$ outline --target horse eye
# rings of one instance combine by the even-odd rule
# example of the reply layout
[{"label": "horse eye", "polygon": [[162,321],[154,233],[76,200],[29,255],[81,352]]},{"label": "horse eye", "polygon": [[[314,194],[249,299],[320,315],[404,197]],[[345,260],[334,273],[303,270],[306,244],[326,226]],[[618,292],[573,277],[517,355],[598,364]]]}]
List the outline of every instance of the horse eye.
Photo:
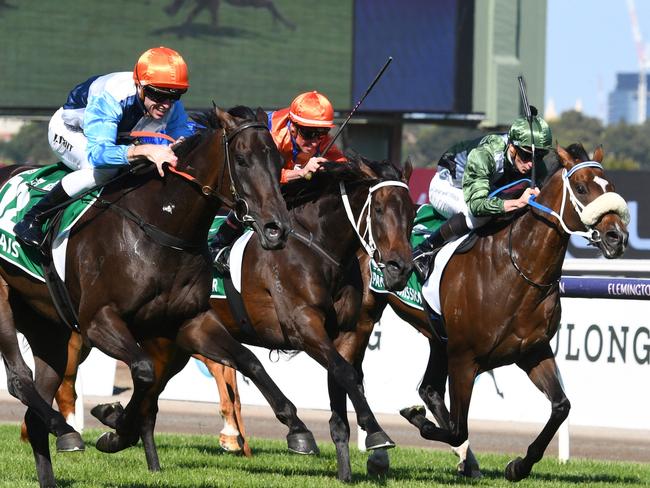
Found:
[{"label": "horse eye", "polygon": [[576,192],[583,195],[587,193],[587,189],[585,185],[580,183],[576,185]]},{"label": "horse eye", "polygon": [[246,167],[250,166],[250,165],[247,159],[243,155],[239,154],[238,154],[235,156],[235,160],[238,165]]},{"label": "horse eye", "polygon": [[375,207],[374,210],[376,215],[379,216],[383,215],[384,211],[383,208],[379,207]]}]

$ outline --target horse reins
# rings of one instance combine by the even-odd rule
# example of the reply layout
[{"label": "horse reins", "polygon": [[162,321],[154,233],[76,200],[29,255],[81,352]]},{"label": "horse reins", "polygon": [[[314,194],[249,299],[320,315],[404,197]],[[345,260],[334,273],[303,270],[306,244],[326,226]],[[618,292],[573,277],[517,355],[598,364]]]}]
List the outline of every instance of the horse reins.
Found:
[{"label": "horse reins", "polygon": [[[224,127],[223,132],[223,144],[226,162],[218,179],[217,189],[221,188],[224,177],[225,168],[228,164],[231,191],[234,201],[215,190],[210,186],[202,184],[198,179],[186,172],[178,170],[168,164],[167,169],[172,173],[193,184],[199,188],[202,195],[208,198],[213,198],[221,201],[233,209],[238,202],[243,202],[246,211],[240,220],[249,222],[255,220],[248,213],[248,204],[237,192],[233,176],[229,151],[229,144],[236,135],[249,128],[261,128],[268,130],[265,124],[255,121],[240,125],[227,135]],[[205,245],[189,243],[159,229],[155,226],[147,222],[134,212],[111,203],[102,201],[101,203],[135,223],[147,236],[159,244],[170,248],[194,253],[200,252]],[[142,131],[134,131],[129,134],[133,137],[159,137],[175,143],[174,139],[166,134]],[[118,176],[125,176],[128,172]],[[120,179],[116,177],[112,181]],[[145,165],[141,164],[138,168]]]},{"label": "horse reins", "polygon": [[[570,235],[578,235],[583,237],[593,244],[597,243],[600,239],[600,233],[595,229],[585,223],[582,215],[586,208],[593,203],[585,205],[577,199],[569,182],[569,178],[579,170],[584,168],[593,167],[603,170],[603,166],[598,161],[585,161],[577,164],[569,170],[564,168],[562,174],[563,190],[562,201],[559,213],[543,205],[536,202],[534,194],[530,198],[528,204],[533,208],[556,218],[559,222],[563,230]],[[567,195],[577,214],[587,229],[587,231],[572,230],[568,228],[563,218],[564,212],[566,205]],[[508,251],[511,262],[521,277],[530,284],[541,289],[546,289],[558,284],[560,280],[560,278],[548,284],[539,284],[528,278],[516,263],[512,251],[512,230],[513,226],[511,225],[509,231]],[[625,221],[626,217],[617,212]],[[610,211],[618,211],[615,207]],[[495,195],[494,191],[491,195]]]},{"label": "horse reins", "polygon": [[[233,131],[229,133],[223,127],[222,140],[226,164],[222,166],[222,170],[219,176],[217,183],[216,190],[210,186],[202,183],[197,178],[186,172],[178,170],[170,165],[166,168],[172,173],[186,180],[198,187],[202,195],[222,201],[227,206],[235,210],[235,214],[240,221],[245,222],[252,222],[255,220],[248,214],[249,206],[245,199],[241,197],[236,187],[234,178],[229,145],[237,135],[249,128],[255,128],[269,130],[266,125],[258,121],[251,121],[236,127]],[[133,137],[157,137],[165,139],[172,142],[176,142],[173,138],[166,134],[141,131],[134,131],[129,134]],[[228,169],[228,174],[230,181],[230,190],[233,198],[221,194],[219,190],[224,182],[226,166]],[[241,202],[245,208],[244,215],[240,216],[236,207]]]}]

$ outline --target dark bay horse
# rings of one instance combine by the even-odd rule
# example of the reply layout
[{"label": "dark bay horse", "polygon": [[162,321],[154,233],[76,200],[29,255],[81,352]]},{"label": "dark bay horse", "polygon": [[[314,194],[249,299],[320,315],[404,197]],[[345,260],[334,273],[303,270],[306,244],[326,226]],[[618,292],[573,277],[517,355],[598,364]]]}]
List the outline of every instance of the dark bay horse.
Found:
[{"label": "dark bay horse", "polygon": [[[296,415],[295,407],[280,392],[252,353],[235,341],[222,326],[207,302],[212,280],[206,233],[223,201],[237,209],[240,216],[255,227],[263,248],[280,249],[287,239],[289,217],[278,184],[282,160],[267,129],[265,112],[242,109],[234,112],[243,118],[216,109],[204,118],[208,128],[175,148],[180,160],[176,173],[161,179],[150,172],[107,187],[92,208],[77,222],[70,235],[66,266],[66,283],[79,320],[79,326],[84,343],[130,365],[134,388],[132,403],[137,406],[155,379],[154,362],[138,344],[153,336],[169,338],[190,354],[197,353],[240,369],[261,388],[280,420],[294,433],[309,432]],[[25,420],[41,486],[55,485],[47,434],[52,433],[65,444],[81,440],[50,406],[66,367],[68,342],[71,332],[59,319],[45,286],[11,264],[0,262],[0,274],[3,285],[0,303],[0,347],[6,367],[10,392],[28,406]],[[97,441],[97,449],[114,453],[138,442],[142,432],[153,432],[153,426],[138,417],[136,408],[128,406],[116,433],[105,434]],[[34,381],[16,346],[16,328],[27,337],[34,355],[36,368]],[[142,436],[149,468],[156,471],[160,466],[152,436]],[[4,168],[0,176],[3,182],[21,168]]]},{"label": "dark bay horse", "polygon": [[[363,287],[355,254],[359,248],[364,247],[384,269],[387,287],[395,291],[404,287],[412,269],[411,251],[409,239],[414,212],[406,184],[412,168],[408,162],[404,173],[388,163],[357,162],[348,164],[330,163],[325,171],[318,171],[311,181],[303,180],[286,184],[283,189],[293,224],[292,238],[284,249],[273,253],[264,253],[256,234],[252,237],[244,254],[242,278],[242,296],[250,322],[246,328],[233,315],[226,300],[211,300],[211,305],[232,335],[243,342],[273,349],[304,351],[328,370],[328,386],[336,385],[344,394],[332,402],[331,434],[337,450],[339,480],[351,480],[351,472],[348,447],[349,432],[344,395],[349,395],[357,413],[358,424],[368,433],[366,444],[369,450],[395,446],[378,424],[366,401],[357,372],[337,351],[333,341],[341,331],[355,326],[361,301],[352,303],[340,300],[348,286]],[[166,381],[187,363],[187,356],[181,358],[164,340],[146,341],[143,347],[159,360],[159,366],[168,372],[158,390],[162,390]],[[149,399],[149,407],[157,403]]]},{"label": "dark bay horse", "polygon": [[[559,325],[561,311],[558,284],[570,234],[566,231],[582,230],[607,258],[621,257],[627,244],[626,212],[602,168],[592,164],[580,165],[589,159],[581,145],[572,145],[566,149],[556,148],[561,165],[543,188],[537,201],[561,215],[563,224],[556,218],[534,208],[521,213],[507,225],[499,224],[481,229],[479,241],[470,252],[453,256],[441,283],[441,302],[448,343],[432,332],[427,313],[406,305],[394,295],[374,293],[369,289],[370,275],[367,256],[359,257],[364,282],[363,303],[357,327],[340,333],[335,342],[338,351],[359,370],[375,324],[380,319],[386,306],[390,305],[399,317],[409,323],[427,338],[430,348],[429,360],[418,392],[440,427],[426,419],[424,407],[405,408],[401,413],[420,430],[422,437],[462,447],[454,450],[461,458],[458,471],[465,476],[480,476],[478,463],[468,447],[467,414],[474,380],[478,374],[514,362],[527,373],[531,380],[552,402],[552,414],[542,432],[530,446],[525,458],[517,458],[508,465],[505,472],[507,479],[515,481],[527,477],[535,463],[540,460],[551,439],[568,414],[570,405],[562,388],[557,367],[549,343]],[[444,402],[447,378],[450,385],[451,416]],[[598,163],[602,161],[603,153],[599,147],[592,158]],[[220,403],[229,402],[229,397],[222,397]],[[236,391],[235,386],[229,384],[228,389]]]}]

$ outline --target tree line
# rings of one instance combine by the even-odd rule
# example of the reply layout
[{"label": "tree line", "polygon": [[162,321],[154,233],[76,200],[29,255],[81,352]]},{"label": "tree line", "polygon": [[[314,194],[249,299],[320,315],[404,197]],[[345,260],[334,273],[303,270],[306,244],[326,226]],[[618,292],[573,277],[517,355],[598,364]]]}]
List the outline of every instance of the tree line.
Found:
[{"label": "tree line", "polygon": [[[548,121],[553,133],[554,144],[558,143],[565,147],[576,142],[582,143],[588,152],[592,154],[597,145],[602,145],[605,152],[604,164],[607,169],[650,170],[650,120],[642,125],[633,125],[621,123],[604,126],[599,119],[586,116],[578,111],[566,111],[559,118]],[[445,150],[457,142],[481,137],[493,131],[484,131],[477,128],[467,128],[444,126],[407,125],[404,129],[402,150],[404,156],[410,156],[414,165],[420,167],[434,167]],[[509,129],[504,127],[503,132]]]},{"label": "tree line", "polygon": [[[642,125],[633,125],[622,123],[605,126],[599,119],[586,116],[578,111],[568,111],[561,114],[560,118],[549,121],[555,141],[564,147],[575,142],[581,142],[590,154],[598,145],[602,145],[605,151],[605,167],[609,169],[650,170],[650,120]],[[409,156],[414,165],[420,167],[433,167],[446,149],[462,140],[478,138],[490,132],[475,128],[445,126],[441,125],[422,125],[408,124],[404,126],[402,141],[402,150],[404,157]],[[47,122],[31,122],[24,125],[10,141],[0,142],[0,164],[48,164],[56,162],[57,158],[51,151],[47,142]]]}]

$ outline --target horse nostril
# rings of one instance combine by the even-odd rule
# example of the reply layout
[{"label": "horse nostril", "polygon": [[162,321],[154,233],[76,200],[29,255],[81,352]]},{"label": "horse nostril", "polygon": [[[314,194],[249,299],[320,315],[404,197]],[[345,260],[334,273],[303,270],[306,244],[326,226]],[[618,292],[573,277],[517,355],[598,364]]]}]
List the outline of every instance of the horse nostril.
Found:
[{"label": "horse nostril", "polygon": [[391,272],[395,273],[399,273],[403,266],[398,262],[393,260],[386,262],[386,268]]},{"label": "horse nostril", "polygon": [[281,226],[275,222],[264,225],[264,232],[266,237],[272,240],[279,240],[282,234]]},{"label": "horse nostril", "polygon": [[622,237],[620,233],[617,231],[607,231],[605,235],[606,240],[611,244],[617,244],[622,241]]}]

